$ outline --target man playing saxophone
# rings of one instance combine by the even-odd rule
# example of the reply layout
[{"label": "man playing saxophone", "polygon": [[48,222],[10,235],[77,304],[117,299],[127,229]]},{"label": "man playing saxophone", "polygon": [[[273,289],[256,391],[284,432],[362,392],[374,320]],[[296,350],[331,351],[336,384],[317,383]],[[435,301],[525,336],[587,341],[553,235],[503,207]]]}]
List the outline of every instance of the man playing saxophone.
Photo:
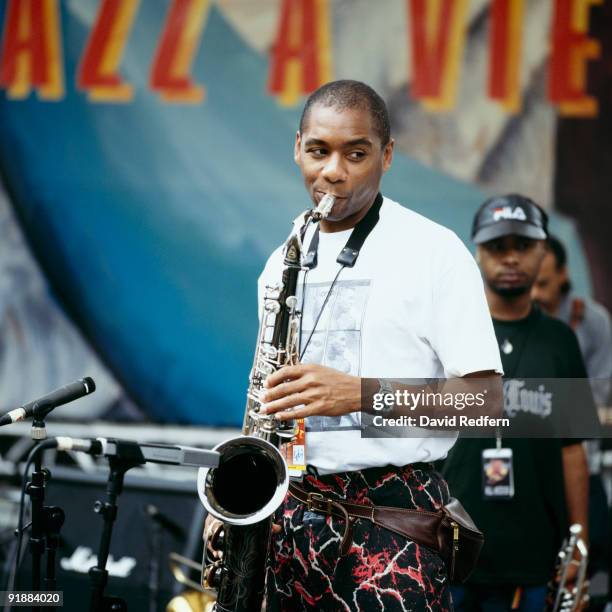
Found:
[{"label": "man playing saxophone", "polygon": [[[447,485],[430,463],[444,457],[455,441],[454,436],[390,439],[363,439],[360,434],[361,378],[499,376],[502,368],[479,272],[469,252],[452,232],[380,195],[381,176],[391,167],[394,146],[385,102],[367,85],[354,81],[335,81],[320,88],[307,99],[296,136],[294,158],[302,172],[306,188],[315,207],[326,194],[336,198],[332,212],[316,227],[310,227],[304,238],[309,265],[297,288],[301,313],[300,364],[285,367],[267,377],[261,411],[282,421],[306,418],[306,473],[300,485],[310,495],[306,504],[288,494],[277,514],[267,570],[267,610],[451,610],[445,565],[436,553],[365,519],[354,520],[347,540],[344,520],[310,505],[311,496],[334,508],[346,502],[436,511],[449,500]],[[279,248],[269,259],[259,281],[260,305],[265,286],[278,280],[284,259]]]}]

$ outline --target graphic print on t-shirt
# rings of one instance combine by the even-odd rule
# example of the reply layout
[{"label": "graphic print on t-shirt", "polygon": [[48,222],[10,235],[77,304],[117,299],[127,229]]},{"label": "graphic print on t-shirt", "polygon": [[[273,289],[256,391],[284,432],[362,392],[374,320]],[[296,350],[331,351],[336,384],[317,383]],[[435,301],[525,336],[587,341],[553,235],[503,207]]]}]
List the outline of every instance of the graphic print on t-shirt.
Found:
[{"label": "graphic print on t-shirt", "polygon": [[[306,285],[302,322],[302,347],[309,337],[317,317],[321,313],[315,330],[305,352],[302,363],[315,363],[330,367],[345,373],[357,376],[361,371],[361,358],[362,328],[370,285],[370,280],[336,281],[322,314],[321,309],[332,283],[310,283]],[[337,417],[315,416],[306,418],[306,430],[312,432],[360,429],[359,412]]]}]

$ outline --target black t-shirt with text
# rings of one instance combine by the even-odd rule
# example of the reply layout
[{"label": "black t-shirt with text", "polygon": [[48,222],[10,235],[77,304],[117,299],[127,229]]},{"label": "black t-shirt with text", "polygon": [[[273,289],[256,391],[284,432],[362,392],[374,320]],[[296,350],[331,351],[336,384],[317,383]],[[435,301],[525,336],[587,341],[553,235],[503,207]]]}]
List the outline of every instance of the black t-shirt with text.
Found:
[{"label": "black t-shirt with text", "polygon": [[[551,577],[556,556],[568,528],[562,464],[562,446],[579,443],[580,439],[502,439],[502,448],[512,448],[514,469],[514,498],[507,500],[484,500],[482,488],[482,450],[496,447],[495,439],[476,439],[460,438],[444,463],[442,471],[448,482],[451,494],[460,500],[486,537],[477,569],[469,580],[475,583],[537,585],[545,584]],[[493,321],[506,378],[586,378],[587,374],[575,334],[566,324],[550,317],[534,307],[528,317],[515,321]],[[595,410],[590,393],[585,406],[564,406],[568,410]]]}]

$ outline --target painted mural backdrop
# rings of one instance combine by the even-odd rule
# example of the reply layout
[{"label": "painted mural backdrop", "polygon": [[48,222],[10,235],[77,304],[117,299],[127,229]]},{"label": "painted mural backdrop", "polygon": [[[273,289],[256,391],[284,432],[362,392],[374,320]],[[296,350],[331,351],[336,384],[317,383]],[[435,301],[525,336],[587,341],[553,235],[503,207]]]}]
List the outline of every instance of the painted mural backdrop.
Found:
[{"label": "painted mural backdrop", "polygon": [[[256,328],[255,281],[269,252],[285,238],[294,215],[308,205],[291,151],[303,97],[331,78],[356,78],[370,83],[388,100],[397,147],[396,160],[384,184],[386,194],[453,229],[466,241],[473,211],[489,192],[521,191],[553,210],[558,197],[559,125],[589,125],[595,134],[608,116],[609,100],[591,89],[591,70],[608,62],[609,3],[593,0],[167,0],[0,0],[0,169],[5,190],[0,200],[0,409],[9,408],[72,378],[92,374],[103,390],[70,416],[144,413],[156,420],[220,425],[240,423]],[[590,280],[574,222],[553,212],[553,229],[569,244],[573,276],[580,291],[590,292]],[[609,176],[602,176],[595,193],[604,192]],[[594,145],[583,141],[582,156],[588,156]],[[596,82],[604,92],[610,73]]]}]

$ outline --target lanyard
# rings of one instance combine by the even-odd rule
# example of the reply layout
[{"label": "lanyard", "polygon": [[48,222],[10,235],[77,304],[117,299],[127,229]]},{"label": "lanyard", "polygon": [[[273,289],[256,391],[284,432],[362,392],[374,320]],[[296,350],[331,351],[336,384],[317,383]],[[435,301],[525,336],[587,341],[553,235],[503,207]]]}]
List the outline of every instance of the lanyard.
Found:
[{"label": "lanyard", "polygon": [[525,349],[529,342],[534,325],[534,317],[536,313],[533,309],[536,306],[532,306],[532,310],[528,316],[529,319],[528,326],[523,339],[516,354],[516,357],[510,369],[506,376],[508,378],[512,378],[516,377],[523,359]]},{"label": "lanyard", "polygon": [[[512,370],[512,375],[508,375],[507,378],[514,378],[519,370],[524,355],[524,351],[528,343],[534,326],[534,322],[533,318],[536,314],[533,309],[537,307],[533,305],[529,315],[528,327],[522,342],[521,343],[516,355],[516,359],[514,362]],[[502,446],[502,440],[501,431],[498,427],[496,430],[496,448],[499,450]]]}]

